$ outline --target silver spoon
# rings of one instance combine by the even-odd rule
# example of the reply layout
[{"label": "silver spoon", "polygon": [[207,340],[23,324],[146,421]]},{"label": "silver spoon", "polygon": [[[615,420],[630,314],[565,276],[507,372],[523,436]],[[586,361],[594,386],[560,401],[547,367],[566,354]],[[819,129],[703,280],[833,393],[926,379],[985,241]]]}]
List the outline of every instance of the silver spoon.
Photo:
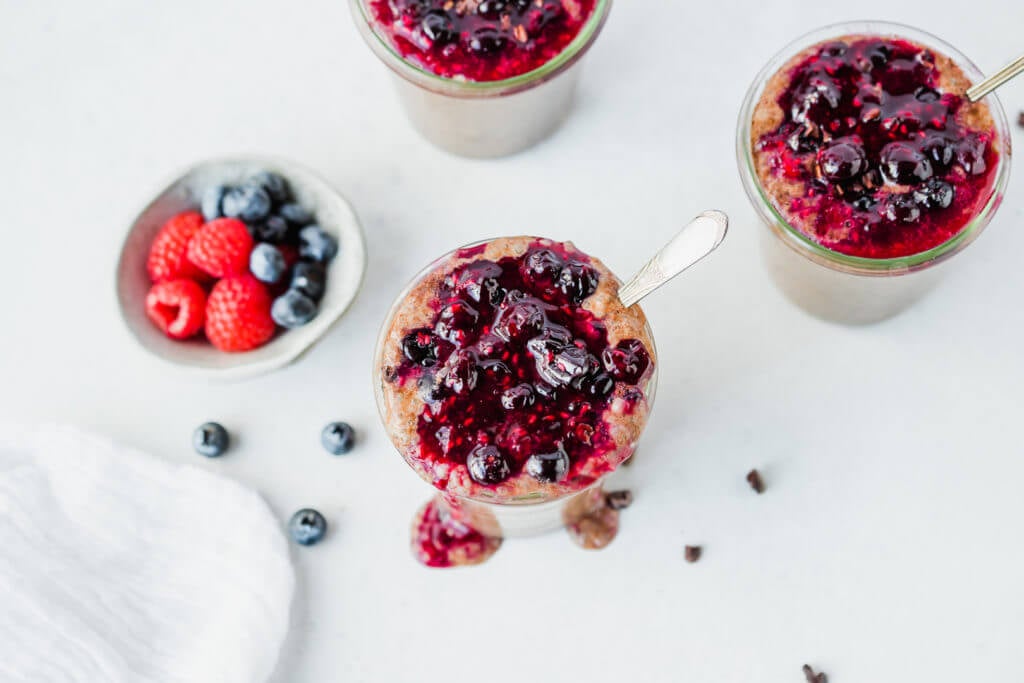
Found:
[{"label": "silver spoon", "polygon": [[710,210],[702,213],[687,225],[647,263],[640,270],[631,280],[619,289],[619,298],[624,306],[629,307],[708,255],[720,245],[726,236],[728,228],[728,218],[725,213],[715,210]]},{"label": "silver spoon", "polygon": [[976,103],[996,89],[1018,75],[1024,72],[1024,55],[1018,58],[1000,70],[971,87],[966,92],[967,99],[972,103]]}]

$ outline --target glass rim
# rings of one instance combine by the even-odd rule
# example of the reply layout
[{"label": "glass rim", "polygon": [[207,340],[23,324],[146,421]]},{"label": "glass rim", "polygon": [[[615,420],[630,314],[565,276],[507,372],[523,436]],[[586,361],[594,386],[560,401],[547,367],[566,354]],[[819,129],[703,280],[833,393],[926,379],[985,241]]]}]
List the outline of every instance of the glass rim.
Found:
[{"label": "glass rim", "polygon": [[[535,239],[546,239],[533,236],[500,235],[473,241],[451,249],[432,260],[413,275],[392,302],[380,326],[373,352],[373,365],[371,369],[374,396],[379,418],[389,441],[408,466],[415,471],[405,454],[392,439],[385,410],[381,361],[386,340],[399,307],[415,286],[432,273],[443,263],[461,251],[485,245],[498,239],[513,237],[529,237]],[[599,480],[579,489],[555,498],[546,498],[539,492],[525,495],[506,500],[453,494],[437,489],[431,482],[424,480],[434,490],[444,495],[450,495],[458,499],[498,506],[512,506],[537,505],[564,500],[585,491],[604,480],[605,474]],[[643,431],[653,409],[658,385],[660,360],[652,328],[645,315],[645,331],[652,344],[651,356],[654,361],[651,375],[643,389],[648,411]],[[621,283],[621,279],[611,273]]]},{"label": "glass rim", "polygon": [[609,13],[612,0],[596,0],[593,12],[573,40],[556,56],[536,69],[506,79],[491,81],[473,81],[442,76],[431,72],[401,55],[388,38],[379,32],[367,4],[368,0],[350,0],[359,30],[373,51],[393,71],[407,80],[424,88],[452,96],[481,97],[509,94],[533,86],[539,81],[546,81],[572,66],[590,47],[603,27]]},{"label": "glass rim", "polygon": [[791,224],[764,190],[756,170],[751,139],[752,116],[767,82],[784,64],[801,51],[823,41],[848,35],[888,35],[909,38],[941,53],[953,60],[974,83],[983,78],[983,74],[974,63],[954,47],[935,35],[902,23],[872,20],[833,23],[804,33],[775,53],[755,77],[744,98],[737,125],[736,154],[742,180],[747,196],[774,233],[791,248],[820,265],[845,272],[862,275],[890,275],[907,273],[933,266],[953,256],[974,241],[988,224],[1001,203],[1010,174],[1012,150],[1009,123],[1004,109],[994,92],[983,99],[992,116],[996,138],[994,142],[998,156],[997,167],[988,197],[959,232],[948,240],[926,251],[900,257],[874,258],[844,254],[817,243]]}]

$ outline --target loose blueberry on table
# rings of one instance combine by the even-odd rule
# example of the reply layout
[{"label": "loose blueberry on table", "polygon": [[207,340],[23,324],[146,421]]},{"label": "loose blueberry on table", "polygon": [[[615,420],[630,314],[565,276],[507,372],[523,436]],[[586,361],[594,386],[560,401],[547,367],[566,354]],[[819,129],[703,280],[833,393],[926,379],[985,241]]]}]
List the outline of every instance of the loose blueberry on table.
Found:
[{"label": "loose blueberry on table", "polygon": [[297,543],[304,546],[310,546],[318,543],[326,536],[327,522],[321,513],[313,509],[301,509],[292,516],[288,524],[289,535]]},{"label": "loose blueberry on table", "polygon": [[224,454],[230,443],[230,438],[226,429],[217,422],[208,422],[199,426],[193,434],[193,446],[198,454],[211,458],[218,457]]},{"label": "loose blueberry on table", "polygon": [[348,423],[342,422],[332,422],[325,426],[321,433],[321,443],[328,452],[334,455],[342,455],[350,452],[355,444],[355,431]]},{"label": "loose blueberry on table", "polygon": [[[969,104],[962,94],[968,83],[962,71],[946,57],[909,40],[871,36],[856,36],[819,44],[784,67],[769,84],[754,116],[754,148],[761,184],[789,221],[812,240],[838,253],[867,258],[906,257],[935,248],[959,234],[990,197],[997,160],[994,125],[986,104]],[[779,122],[766,129],[755,125],[760,121]],[[770,87],[784,77],[783,87]]]},{"label": "loose blueberry on table", "polygon": [[371,12],[378,27],[402,57],[439,76],[477,81],[494,81],[515,77],[539,68],[560,54],[576,37],[593,13],[596,0],[368,0]]},{"label": "loose blueberry on table", "polygon": [[146,312],[155,325],[173,339],[186,340],[202,332],[215,347],[226,352],[250,351],[268,342],[279,328],[290,329],[305,325],[316,317],[326,286],[326,265],[338,254],[338,241],[316,224],[313,214],[296,201],[285,177],[269,171],[260,171],[238,186],[211,186],[201,195],[199,211],[185,211],[173,217],[162,227],[151,245],[146,267],[153,285],[146,299]]}]

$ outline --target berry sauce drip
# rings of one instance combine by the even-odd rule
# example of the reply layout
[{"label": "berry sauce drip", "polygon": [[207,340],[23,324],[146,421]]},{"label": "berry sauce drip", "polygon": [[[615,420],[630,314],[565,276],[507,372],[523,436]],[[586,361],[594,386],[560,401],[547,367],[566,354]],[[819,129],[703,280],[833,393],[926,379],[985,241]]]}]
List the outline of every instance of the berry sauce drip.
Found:
[{"label": "berry sauce drip", "polygon": [[969,105],[960,95],[941,91],[935,53],[906,40],[867,38],[825,43],[792,70],[788,87],[777,100],[785,115],[778,129],[761,137],[757,146],[768,158],[774,173],[805,184],[806,193],[791,200],[788,213],[800,219],[801,229],[821,245],[844,254],[872,258],[904,257],[932,249],[959,234],[987,198],[997,160],[992,131],[969,129],[960,116]]},{"label": "berry sauce drip", "polygon": [[414,519],[411,538],[412,551],[417,560],[428,567],[445,568],[479,564],[490,558],[501,547],[502,539],[486,536],[461,521],[444,500],[438,497],[423,506]]},{"label": "berry sauce drip", "polygon": [[377,22],[384,30],[400,54],[440,76],[451,78],[460,77],[470,81],[495,81],[514,77],[541,67],[563,51],[577,35],[593,11],[596,0],[370,0],[370,7]]},{"label": "berry sauce drip", "polygon": [[[598,274],[581,253],[570,253],[560,244],[533,244],[523,257],[471,261],[447,273],[438,293],[437,309],[431,327],[411,331],[402,339],[403,362],[392,375],[394,382],[415,382],[425,405],[418,418],[419,457],[425,461],[464,464],[475,483],[491,487],[523,472],[542,482],[568,482],[582,486],[591,482],[598,468],[590,467],[586,477],[579,472],[580,464],[616,448],[602,416],[617,385],[622,384],[627,412],[644,396],[637,386],[651,364],[648,352],[640,341],[630,338],[610,347],[605,324],[580,305],[598,289]],[[443,489],[446,481],[434,482]]]}]

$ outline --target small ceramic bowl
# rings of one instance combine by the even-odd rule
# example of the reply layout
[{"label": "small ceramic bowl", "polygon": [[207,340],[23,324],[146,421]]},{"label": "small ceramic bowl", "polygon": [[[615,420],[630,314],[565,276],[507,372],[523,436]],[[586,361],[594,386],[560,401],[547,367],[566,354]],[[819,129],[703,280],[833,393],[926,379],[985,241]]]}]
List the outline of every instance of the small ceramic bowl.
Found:
[{"label": "small ceramic bowl", "polygon": [[[349,203],[322,179],[304,167],[282,160],[245,158],[201,162],[187,171],[160,193],[134,220],[123,243],[117,269],[116,285],[121,314],[130,332],[144,349],[159,359],[189,372],[212,379],[231,380],[246,378],[278,369],[292,362],[322,337],[333,323],[344,313],[356,296],[362,282],[366,264],[366,250],[361,227]],[[228,353],[218,350],[201,337],[186,341],[169,339],[147,318],[144,300],[151,286],[145,267],[151,242],[164,222],[181,211],[197,208],[204,189],[217,184],[239,184],[260,169],[280,173],[288,180],[297,201],[313,212],[319,225],[339,240],[339,252],[327,270],[327,288],[317,317],[304,327],[279,332],[267,345],[249,352]]]}]

